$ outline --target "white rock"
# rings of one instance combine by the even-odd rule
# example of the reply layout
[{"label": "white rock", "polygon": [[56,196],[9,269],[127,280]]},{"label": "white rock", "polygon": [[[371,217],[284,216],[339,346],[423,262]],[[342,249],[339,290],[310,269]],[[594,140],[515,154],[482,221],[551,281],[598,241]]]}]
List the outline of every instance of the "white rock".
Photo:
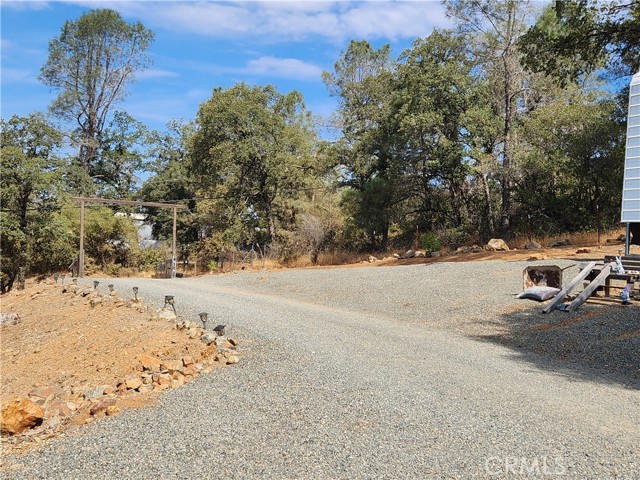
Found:
[{"label": "white rock", "polygon": [[14,313],[0,313],[0,326],[2,327],[16,325],[21,322],[21,319],[18,314]]},{"label": "white rock", "polygon": [[158,314],[158,318],[162,320],[175,320],[177,317],[172,308],[162,308],[157,312]]},{"label": "white rock", "polygon": [[508,251],[510,250],[508,246],[504,240],[500,239],[492,239],[488,242],[487,247],[488,250],[504,251]]}]

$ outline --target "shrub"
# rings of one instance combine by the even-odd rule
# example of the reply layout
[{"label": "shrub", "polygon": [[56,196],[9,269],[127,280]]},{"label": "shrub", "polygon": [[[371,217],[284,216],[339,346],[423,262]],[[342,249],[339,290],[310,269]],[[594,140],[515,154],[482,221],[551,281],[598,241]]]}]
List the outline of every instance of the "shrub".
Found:
[{"label": "shrub", "polygon": [[439,251],[442,247],[442,243],[434,232],[428,232],[420,235],[420,247],[425,250],[429,252]]}]

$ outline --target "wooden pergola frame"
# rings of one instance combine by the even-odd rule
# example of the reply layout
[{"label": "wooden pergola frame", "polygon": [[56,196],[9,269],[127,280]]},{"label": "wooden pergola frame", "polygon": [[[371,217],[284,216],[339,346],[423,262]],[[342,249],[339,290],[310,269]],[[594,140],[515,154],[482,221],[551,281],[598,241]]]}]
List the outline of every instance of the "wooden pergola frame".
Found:
[{"label": "wooden pergola frame", "polygon": [[136,206],[143,206],[161,208],[169,208],[173,209],[172,244],[172,271],[171,278],[176,278],[176,232],[177,210],[186,208],[185,205],[154,202],[147,202],[124,200],[119,200],[91,197],[72,197],[72,199],[80,203],[80,237],[79,256],[78,277],[83,277],[84,273],[84,213],[85,203],[90,202],[108,204],[112,204]]}]

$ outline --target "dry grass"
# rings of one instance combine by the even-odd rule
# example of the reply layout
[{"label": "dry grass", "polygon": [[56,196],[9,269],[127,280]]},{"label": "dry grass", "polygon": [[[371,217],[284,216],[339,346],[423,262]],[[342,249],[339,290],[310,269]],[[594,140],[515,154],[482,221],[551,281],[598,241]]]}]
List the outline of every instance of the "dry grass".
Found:
[{"label": "dry grass", "polygon": [[[549,247],[553,242],[560,241],[569,240],[572,246],[580,247],[595,246],[599,244],[605,244],[608,239],[616,239],[621,235],[625,234],[625,228],[620,228],[600,233],[600,242],[598,242],[598,232],[581,232],[549,236],[537,237],[533,237],[532,240],[538,242],[544,247]],[[522,249],[530,240],[526,237],[521,237],[508,242],[511,247]]]},{"label": "dry grass", "polygon": [[[347,251],[336,251],[334,252],[322,252],[319,254],[317,264],[314,266],[323,266],[344,265],[358,263],[367,258],[369,255],[365,253],[358,253]],[[288,268],[303,268],[313,266],[310,259],[309,255],[303,255],[283,264]]]},{"label": "dry grass", "polygon": [[[319,254],[317,264],[313,266],[308,253],[303,253],[292,259],[284,261],[268,255],[264,258],[258,251],[252,263],[248,261],[242,263],[237,259],[232,266],[228,260],[223,269],[211,272],[205,264],[198,264],[197,269],[193,262],[185,269],[182,264],[178,264],[177,271],[187,277],[212,273],[227,273],[233,271],[249,271],[276,270],[288,268],[301,268],[338,266],[359,264],[367,260],[370,255],[374,255],[379,259],[390,256],[394,253],[404,253],[405,249],[393,251],[369,253],[365,252],[356,252],[344,250],[324,251]],[[594,247],[598,245],[598,232],[580,232],[578,233],[538,237],[532,238],[545,248],[557,241],[569,240],[570,248],[585,247]],[[626,231],[622,228],[600,233],[600,245],[614,245],[606,241],[609,239],[616,239]],[[523,250],[529,239],[525,236],[506,241],[510,247]],[[468,254],[462,261],[472,259],[486,259],[486,251],[479,254]],[[452,254],[456,250],[443,247],[440,252],[443,255]],[[155,271],[137,272],[135,276],[153,276]],[[130,276],[131,272],[121,271],[118,276]],[[110,276],[100,271],[91,276]],[[453,257],[446,256],[451,261],[455,261]],[[458,261],[458,255],[454,258]]]}]

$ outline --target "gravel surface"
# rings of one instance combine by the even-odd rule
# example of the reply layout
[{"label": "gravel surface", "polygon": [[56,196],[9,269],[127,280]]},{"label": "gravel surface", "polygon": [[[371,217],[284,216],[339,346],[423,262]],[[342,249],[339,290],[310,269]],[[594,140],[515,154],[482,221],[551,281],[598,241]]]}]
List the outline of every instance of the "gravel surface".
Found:
[{"label": "gravel surface", "polygon": [[[121,293],[135,284],[149,304],[161,306],[164,294],[175,294],[178,315],[195,319],[203,309],[241,340],[243,354],[240,364],[204,375],[181,389],[168,391],[157,405],[105,419],[21,457],[11,458],[2,478],[475,478],[637,478],[640,467],[640,397],[636,375],[623,367],[638,365],[639,306],[583,307],[576,315],[560,312],[539,316],[540,305],[513,298],[521,289],[523,262],[494,261],[390,267],[247,273],[174,280],[112,279]],[[599,341],[594,354],[588,343],[594,339]],[[572,348],[559,356],[568,340]]]}]

